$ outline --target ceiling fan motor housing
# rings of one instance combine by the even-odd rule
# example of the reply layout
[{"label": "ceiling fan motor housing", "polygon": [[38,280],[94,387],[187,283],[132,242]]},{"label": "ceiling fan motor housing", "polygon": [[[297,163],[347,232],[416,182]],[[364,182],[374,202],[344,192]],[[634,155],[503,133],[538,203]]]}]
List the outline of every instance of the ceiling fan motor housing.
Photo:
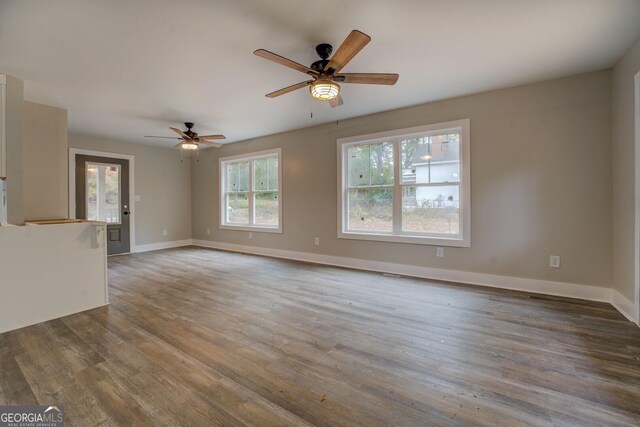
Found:
[{"label": "ceiling fan motor housing", "polygon": [[323,43],[316,46],[316,51],[319,57],[324,60],[328,59],[331,54],[333,49],[331,45],[327,43]]},{"label": "ceiling fan motor housing", "polygon": [[196,138],[198,134],[192,131],[191,130],[191,129],[194,125],[194,123],[190,122],[185,122],[185,127],[188,129],[184,133],[190,137],[191,138]]},{"label": "ceiling fan motor housing", "polygon": [[329,62],[328,58],[331,54],[333,49],[331,44],[323,43],[316,46],[316,51],[321,60],[315,62],[309,67],[313,70],[321,73]]}]

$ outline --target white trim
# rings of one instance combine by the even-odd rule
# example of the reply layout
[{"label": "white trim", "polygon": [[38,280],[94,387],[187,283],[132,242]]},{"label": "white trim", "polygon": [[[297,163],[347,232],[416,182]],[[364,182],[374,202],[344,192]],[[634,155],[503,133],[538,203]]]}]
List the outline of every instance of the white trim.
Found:
[{"label": "white trim", "polygon": [[244,231],[262,233],[260,232],[269,233],[282,233],[282,229],[275,227],[260,226],[242,225],[232,225],[227,224],[223,225],[218,225],[219,229],[228,230]]},{"label": "white trim", "polygon": [[[470,119],[465,119],[457,120],[421,126],[337,139],[337,202],[338,208],[337,237],[343,239],[354,239],[457,247],[471,247],[471,208],[470,139]],[[394,188],[393,210],[394,230],[400,230],[402,202],[402,187],[407,186],[400,182],[400,156],[397,139],[426,134],[438,134],[450,130],[455,130],[461,132],[460,153],[460,178],[458,183],[445,183],[441,185],[458,185],[460,192],[460,210],[462,214],[459,237],[429,235],[421,236],[417,234],[399,232],[391,233],[369,233],[346,230],[347,212],[342,209],[347,204],[346,181],[348,174],[344,169],[348,163],[346,159],[347,151],[344,147],[356,144],[364,144],[374,142],[387,142],[390,138],[395,139],[394,146],[394,185],[386,188]]]},{"label": "white trim", "polygon": [[[282,148],[276,148],[262,151],[241,154],[220,158],[218,159],[219,185],[218,191],[220,211],[218,229],[241,231],[276,233],[283,233],[283,202],[282,179]],[[262,225],[251,225],[254,216],[253,195],[257,192],[253,189],[254,181],[254,170],[253,161],[265,157],[270,157],[275,154],[278,156],[278,201],[279,205],[278,214],[279,215],[277,227]],[[237,225],[226,223],[227,212],[226,193],[226,178],[223,165],[227,162],[239,161],[244,160],[249,161],[250,189],[246,193],[248,198],[249,212],[249,224],[239,224]]]},{"label": "white trim", "polygon": [[640,71],[634,77],[634,102],[635,106],[634,111],[635,133],[635,156],[634,160],[635,180],[635,204],[634,227],[634,292],[631,312],[636,323],[640,324]]},{"label": "white trim", "polygon": [[133,155],[106,152],[73,148],[69,148],[69,158],[68,162],[69,174],[69,213],[68,211],[69,218],[74,219],[76,210],[75,195],[76,180],[75,177],[75,154],[92,156],[107,157],[129,160],[129,192],[130,222],[129,232],[130,236],[130,252],[137,252],[135,237],[135,217],[136,209],[134,200],[135,198],[135,159]]},{"label": "white trim", "polygon": [[622,314],[630,321],[640,325],[640,320],[635,306],[633,302],[625,297],[616,290],[611,288],[611,304]]},{"label": "white trim", "polygon": [[427,279],[476,285],[495,288],[514,290],[603,302],[611,302],[611,289],[602,287],[506,276],[452,270],[392,263],[311,253],[242,245],[194,239],[192,245],[202,247],[280,258],[355,269],[415,277]]},{"label": "white trim", "polygon": [[255,159],[263,157],[269,157],[275,153],[282,154],[282,148],[273,148],[275,149],[261,150],[263,151],[252,152],[223,157],[218,159],[220,160],[218,161],[225,162],[237,160],[251,159]]},{"label": "white trim", "polygon": [[172,241],[140,245],[136,246],[135,253],[139,253],[159,250],[179,247],[190,246],[194,243],[192,239],[183,239],[185,240]]},{"label": "white trim", "polygon": [[415,244],[420,244],[436,246],[455,247],[470,247],[470,244],[464,244],[462,240],[458,238],[443,237],[436,237],[433,235],[426,237],[422,237],[415,235],[409,235],[405,236],[401,234],[386,234],[371,232],[361,232],[351,231],[349,232],[339,232],[338,238],[388,242]]}]

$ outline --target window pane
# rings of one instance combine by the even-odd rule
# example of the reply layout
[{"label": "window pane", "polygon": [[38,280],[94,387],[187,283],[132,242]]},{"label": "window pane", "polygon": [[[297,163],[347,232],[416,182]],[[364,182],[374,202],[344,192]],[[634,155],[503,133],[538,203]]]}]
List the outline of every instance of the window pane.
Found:
[{"label": "window pane", "polygon": [[417,187],[403,187],[402,216],[402,228],[404,232],[436,233],[458,235],[460,230],[459,217],[459,185],[451,186]]},{"label": "window pane", "polygon": [[115,165],[92,163],[86,163],[86,170],[87,220],[100,221],[110,223],[120,223],[120,165]]},{"label": "window pane", "polygon": [[279,221],[278,206],[278,192],[263,192],[254,194],[254,222],[258,225],[264,225],[277,226]]},{"label": "window pane", "polygon": [[428,156],[429,149],[428,145],[429,139],[428,137],[417,137],[401,141],[402,177],[402,183],[408,184],[417,183],[417,173],[423,174],[420,165],[426,164]]},{"label": "window pane", "polygon": [[254,161],[254,190],[266,190],[268,187],[267,162],[267,159],[258,159]]},{"label": "window pane", "polygon": [[227,172],[226,180],[227,192],[244,191],[249,191],[249,184],[250,180],[249,173],[249,161],[241,162],[230,163],[226,165],[226,174]]},{"label": "window pane", "polygon": [[268,164],[267,168],[268,180],[269,183],[267,188],[270,190],[279,190],[279,184],[278,180],[279,176],[278,168],[279,166],[278,162],[278,158],[279,157],[276,156],[268,158]]},{"label": "window pane", "polygon": [[258,159],[254,161],[254,190],[278,190],[278,166],[277,157],[271,157],[269,158]]},{"label": "window pane", "polygon": [[227,195],[227,222],[237,224],[249,224],[249,219],[248,195],[247,193],[232,193]]},{"label": "window pane", "polygon": [[417,183],[428,183],[459,182],[460,176],[460,133],[455,133],[412,138],[401,142],[402,172],[402,183],[408,184]]},{"label": "window pane", "polygon": [[380,144],[361,145],[349,147],[347,152],[348,170],[348,183],[349,187],[376,185],[392,185],[394,181],[393,164],[393,145],[390,143],[378,143]]},{"label": "window pane", "polygon": [[370,152],[371,174],[370,172],[371,180],[371,185],[391,185],[394,183],[393,160],[393,145],[389,143],[380,144],[372,145]]},{"label": "window pane", "polygon": [[392,199],[393,189],[353,189],[348,191],[348,230],[375,231],[391,232],[393,228],[392,219]]}]

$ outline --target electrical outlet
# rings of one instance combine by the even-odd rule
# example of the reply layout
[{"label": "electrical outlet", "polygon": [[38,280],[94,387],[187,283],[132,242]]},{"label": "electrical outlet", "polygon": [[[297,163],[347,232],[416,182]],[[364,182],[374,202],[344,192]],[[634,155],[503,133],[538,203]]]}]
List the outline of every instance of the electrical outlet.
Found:
[{"label": "electrical outlet", "polygon": [[319,237],[315,237],[314,242],[315,245],[320,245],[320,239]]},{"label": "electrical outlet", "polygon": [[436,256],[442,258],[444,257],[444,249],[441,247],[437,247],[436,252]]},{"label": "electrical outlet", "polygon": [[550,258],[549,266],[553,268],[560,268],[560,256],[556,255],[551,255]]},{"label": "electrical outlet", "polygon": [[211,229],[207,228],[206,233],[208,236],[210,234],[210,230]]},{"label": "electrical outlet", "polygon": [[253,233],[251,232],[249,232],[248,236],[250,240],[253,239]]},{"label": "electrical outlet", "polygon": [[163,230],[163,236],[167,236],[168,235],[168,231],[167,230]]}]

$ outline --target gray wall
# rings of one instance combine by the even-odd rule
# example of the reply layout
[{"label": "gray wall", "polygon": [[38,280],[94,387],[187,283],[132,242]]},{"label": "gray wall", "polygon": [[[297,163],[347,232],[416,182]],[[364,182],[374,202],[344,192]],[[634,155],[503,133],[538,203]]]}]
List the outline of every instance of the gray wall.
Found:
[{"label": "gray wall", "polygon": [[26,219],[47,219],[66,218],[68,213],[68,160],[67,137],[67,111],[63,109],[25,101],[24,105],[23,136],[23,183],[24,215]]},{"label": "gray wall", "polygon": [[[609,287],[612,275],[612,247],[611,71],[605,70],[576,76],[431,103],[259,138],[203,151],[200,162],[192,164],[193,238],[198,239],[397,263]],[[336,138],[453,120],[471,119],[472,248],[445,248],[445,258],[436,258],[434,247],[427,246],[337,239],[337,187]],[[283,147],[283,234],[255,233],[250,241],[247,232],[219,230],[218,157]],[[550,254],[562,256],[562,269],[548,268]],[[314,236],[320,236],[321,246],[314,246]]]},{"label": "gray wall", "polygon": [[[135,202],[136,245],[159,243],[187,239],[191,239],[191,166],[189,161],[180,162],[180,151],[169,148],[161,148],[138,144],[134,144],[80,135],[69,134],[69,147],[131,155],[135,156],[135,194],[141,196],[141,202]],[[168,230],[168,235],[163,237],[162,230]]]},{"label": "gray wall", "polygon": [[613,287],[630,300],[634,297],[634,238],[635,162],[634,77],[636,73],[640,72],[640,41],[637,41],[614,66],[612,74],[612,102],[613,182]]}]

